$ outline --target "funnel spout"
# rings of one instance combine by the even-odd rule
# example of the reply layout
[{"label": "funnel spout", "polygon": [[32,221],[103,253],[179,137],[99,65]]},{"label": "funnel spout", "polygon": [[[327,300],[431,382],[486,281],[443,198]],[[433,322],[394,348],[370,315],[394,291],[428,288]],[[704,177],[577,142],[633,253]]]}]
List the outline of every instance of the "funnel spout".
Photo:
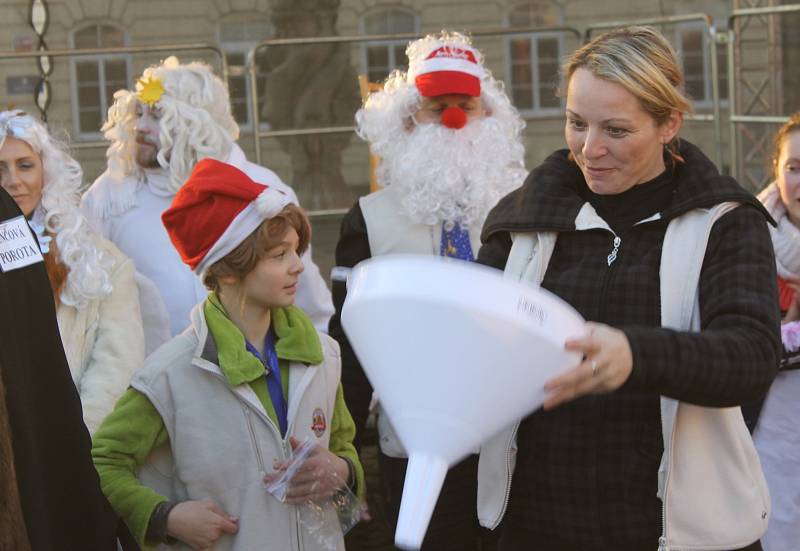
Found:
[{"label": "funnel spout", "polygon": [[406,473],[401,505],[395,537],[395,543],[398,548],[410,551],[415,551],[420,549],[434,508],[436,503],[448,469],[448,463],[440,457],[433,455],[421,453],[412,453],[409,458]]}]

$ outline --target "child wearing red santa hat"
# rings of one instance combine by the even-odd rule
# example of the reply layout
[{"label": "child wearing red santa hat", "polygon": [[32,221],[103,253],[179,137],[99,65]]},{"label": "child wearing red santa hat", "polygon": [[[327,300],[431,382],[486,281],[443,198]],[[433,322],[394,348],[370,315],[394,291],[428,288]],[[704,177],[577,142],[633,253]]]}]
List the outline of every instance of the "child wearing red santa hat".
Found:
[{"label": "child wearing red santa hat", "polygon": [[[323,503],[347,486],[359,493],[363,490],[363,473],[352,442],[354,426],[341,391],[339,349],[334,340],[316,331],[308,317],[293,304],[298,277],[304,269],[300,257],[311,239],[307,216],[280,191],[255,182],[233,166],[210,159],[200,161],[162,218],[175,248],[210,290],[208,298],[194,309],[190,327],[154,352],[131,382],[131,386],[95,435],[93,456],[106,496],[145,550],[178,540],[196,549],[258,549],[305,550],[330,549],[328,544],[311,535],[300,522],[302,505]],[[303,440],[312,442],[312,453],[291,481],[283,502],[266,492],[263,486],[284,469],[293,451]],[[341,534],[335,534],[336,549],[344,549]],[[330,507],[325,514],[336,515]]]}]

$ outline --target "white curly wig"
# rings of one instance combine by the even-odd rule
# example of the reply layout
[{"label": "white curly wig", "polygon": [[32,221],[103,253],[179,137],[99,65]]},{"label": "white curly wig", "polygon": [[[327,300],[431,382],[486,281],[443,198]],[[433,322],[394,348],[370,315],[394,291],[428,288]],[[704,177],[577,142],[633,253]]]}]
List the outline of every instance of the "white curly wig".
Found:
[{"label": "white curly wig", "polygon": [[[188,176],[196,162],[208,156],[222,161],[228,156],[239,135],[239,128],[232,115],[228,91],[225,85],[213,72],[212,68],[204,62],[196,61],[182,64],[173,55],[157,65],[144,69],[142,79],[158,79],[165,91],[156,104],[161,113],[159,138],[160,146],[157,156],[160,165],[168,170],[171,185],[176,192]],[[135,126],[136,122],[137,91],[119,90],[114,95],[115,101],[108,111],[107,121],[102,128],[105,138],[112,142],[106,154],[111,172],[122,176],[141,175],[141,169],[136,162]]]},{"label": "white curly wig", "polygon": [[109,295],[112,291],[110,269],[113,259],[96,247],[94,231],[81,212],[79,205],[83,173],[79,163],[69,154],[66,143],[52,136],[42,123],[24,112],[16,110],[0,113],[0,119],[21,118],[25,123],[12,136],[28,144],[41,159],[43,170],[43,189],[40,205],[35,209],[33,217],[42,219],[46,230],[54,236],[61,262],[68,268],[68,275],[60,297],[62,303],[81,309],[91,300]]},{"label": "white curly wig", "polygon": [[[465,158],[461,164],[474,171],[476,184],[484,176],[492,175],[494,181],[485,185],[469,185],[464,190],[463,183],[455,181],[460,177],[434,165],[409,167],[414,162],[403,154],[403,145],[409,137],[409,125],[423,100],[410,73],[435,50],[445,45],[463,46],[473,48],[470,38],[460,33],[444,31],[411,42],[407,48],[410,69],[408,73],[398,70],[391,73],[385,82],[383,89],[370,95],[365,104],[356,114],[357,132],[360,137],[369,142],[372,152],[382,158],[376,173],[381,186],[392,186],[391,175],[398,176],[408,169],[437,175],[442,200],[439,205],[423,204],[430,201],[430,195],[419,189],[406,195],[402,201],[407,213],[418,222],[432,223],[441,219],[447,221],[458,220],[466,226],[480,227],[487,212],[502,197],[522,183],[528,172],[524,168],[524,146],[520,137],[525,124],[505,92],[503,83],[495,79],[487,68],[481,82],[481,99],[488,117],[470,124],[459,132],[481,149],[481,157],[491,162],[481,162]],[[427,138],[432,148],[438,147],[449,130],[441,128],[417,128],[431,136]],[[483,56],[475,49],[477,63],[483,67]]]}]

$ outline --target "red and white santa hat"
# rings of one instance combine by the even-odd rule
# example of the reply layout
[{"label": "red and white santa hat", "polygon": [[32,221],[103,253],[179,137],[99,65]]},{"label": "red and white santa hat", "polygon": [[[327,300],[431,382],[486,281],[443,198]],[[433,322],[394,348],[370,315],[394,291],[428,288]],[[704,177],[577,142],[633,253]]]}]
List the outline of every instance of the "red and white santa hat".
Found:
[{"label": "red and white santa hat", "polygon": [[413,82],[423,97],[432,97],[450,94],[462,94],[472,96],[479,96],[481,92],[481,80],[487,75],[486,71],[479,61],[481,56],[476,50],[464,44],[458,43],[445,43],[438,46],[421,60],[411,60],[407,78],[408,83]]},{"label": "red and white santa hat", "polygon": [[177,193],[171,205],[162,215],[162,221],[173,244],[186,264],[196,273],[202,276],[206,270],[233,250],[263,222],[279,213],[292,200],[287,194],[275,188],[255,182],[239,169],[231,165],[211,159],[203,159],[197,164],[187,180]]}]

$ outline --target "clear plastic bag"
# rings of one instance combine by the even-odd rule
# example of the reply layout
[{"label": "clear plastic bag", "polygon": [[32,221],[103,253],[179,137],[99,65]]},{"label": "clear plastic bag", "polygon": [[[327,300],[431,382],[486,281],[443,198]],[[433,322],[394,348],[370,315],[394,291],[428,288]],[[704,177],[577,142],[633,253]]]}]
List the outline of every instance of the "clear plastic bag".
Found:
[{"label": "clear plastic bag", "polygon": [[291,458],[288,463],[287,467],[278,478],[265,485],[266,491],[271,494],[280,501],[284,503],[289,483],[308,457],[313,448],[313,444],[307,437],[299,447],[294,450]]},{"label": "clear plastic bag", "polygon": [[[319,503],[310,501],[300,507],[300,523],[313,538],[327,550],[334,551],[343,548],[342,541],[343,536],[361,520],[365,513],[366,507],[350,489],[345,484],[330,497]],[[281,475],[271,482],[265,485],[265,489],[277,499],[284,502],[288,489],[289,483],[301,467],[317,444],[307,437],[293,452],[292,456]]]}]

